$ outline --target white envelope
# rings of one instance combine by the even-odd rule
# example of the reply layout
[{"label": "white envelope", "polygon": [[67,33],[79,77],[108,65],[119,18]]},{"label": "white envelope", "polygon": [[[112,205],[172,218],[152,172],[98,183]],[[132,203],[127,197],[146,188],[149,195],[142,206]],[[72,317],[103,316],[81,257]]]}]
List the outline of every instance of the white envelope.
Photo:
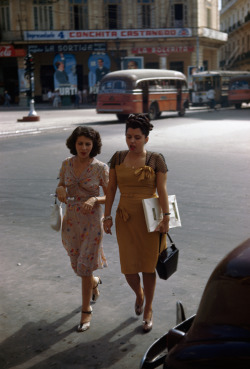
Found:
[{"label": "white envelope", "polygon": [[[158,198],[153,198],[143,199],[142,201],[148,232],[153,232],[158,225],[163,216],[161,208],[159,202],[159,198],[157,197]],[[177,203],[176,197],[175,195],[172,195],[168,196],[169,203],[170,221],[170,228],[179,227],[181,226],[181,222],[178,208]]]}]

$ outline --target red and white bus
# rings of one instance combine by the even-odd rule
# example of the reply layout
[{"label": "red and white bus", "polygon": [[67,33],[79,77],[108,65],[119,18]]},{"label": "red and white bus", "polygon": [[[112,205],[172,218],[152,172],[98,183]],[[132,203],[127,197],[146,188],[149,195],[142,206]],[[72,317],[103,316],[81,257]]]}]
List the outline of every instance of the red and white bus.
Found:
[{"label": "red and white bus", "polygon": [[163,111],[177,111],[180,116],[185,115],[185,110],[189,105],[189,94],[185,75],[180,72],[171,70],[142,69],[122,70],[109,73],[104,76],[101,82],[97,98],[97,105],[96,110],[98,114],[109,113],[114,113],[120,121],[126,120],[127,116],[132,113],[148,113],[151,119],[155,119],[159,117]]},{"label": "red and white bus", "polygon": [[212,86],[215,92],[215,100],[216,104],[220,104],[222,106],[229,106],[230,104],[228,96],[229,94],[229,85],[231,80],[240,76],[250,76],[250,72],[244,71],[217,71],[208,71],[198,72],[193,74],[192,106],[203,105],[208,105],[209,101],[207,93]]},{"label": "red and white bus", "polygon": [[228,100],[230,105],[235,105],[235,109],[240,109],[242,105],[242,103],[250,103],[250,74],[249,76],[245,75],[238,75],[240,76],[231,79],[230,81],[228,95]]}]

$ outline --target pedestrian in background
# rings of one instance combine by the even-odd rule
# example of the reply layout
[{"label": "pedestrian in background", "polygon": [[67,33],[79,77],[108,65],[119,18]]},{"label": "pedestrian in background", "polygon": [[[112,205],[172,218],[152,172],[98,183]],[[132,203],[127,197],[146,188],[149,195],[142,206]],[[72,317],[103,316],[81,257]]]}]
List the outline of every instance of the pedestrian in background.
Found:
[{"label": "pedestrian in background", "polygon": [[209,101],[209,105],[211,109],[215,109],[216,111],[215,104],[215,91],[212,85],[209,90],[207,92],[207,97]]},{"label": "pedestrian in background", "polygon": [[[90,303],[91,300],[96,301],[99,295],[99,291],[98,286],[101,282],[100,277],[92,276],[94,271],[107,266],[102,244],[103,232],[102,218],[103,214],[101,206],[105,201],[106,190],[108,183],[108,166],[95,158],[96,155],[100,153],[102,144],[100,134],[92,128],[79,126],[72,133],[66,141],[66,145],[69,149],[72,156],[63,161],[60,173],[60,180],[56,191],[59,201],[66,203],[66,210],[62,224],[62,242],[70,258],[72,267],[74,271],[82,280],[82,310],[80,323],[77,329],[79,333],[87,330],[90,326],[92,310]],[[105,196],[100,196],[100,186],[102,187]]]},{"label": "pedestrian in background", "polygon": [[50,105],[52,105],[53,99],[53,94],[51,90],[49,90],[47,94],[47,97]]},{"label": "pedestrian in background", "polygon": [[5,90],[4,93],[4,106],[9,107],[10,105],[11,98],[10,95],[9,95],[7,90]]},{"label": "pedestrian in background", "polygon": [[[111,228],[113,224],[111,211],[117,188],[118,186],[121,194],[116,216],[116,231],[119,248],[121,268],[121,272],[124,274],[129,285],[136,295],[135,305],[134,307],[136,315],[141,315],[144,311],[143,320],[143,329],[145,333],[152,329],[152,306],[156,282],[156,278],[155,269],[159,253],[160,233],[162,233],[161,242],[161,251],[166,247],[166,234],[169,228],[169,210],[168,197],[166,188],[167,172],[167,166],[162,155],[154,152],[146,151],[145,146],[149,138],[149,132],[154,128],[145,115],[141,114],[131,114],[126,123],[126,142],[129,150],[116,152],[111,159],[110,164],[110,170],[109,183],[106,197],[104,223],[104,231],[111,234]],[[157,197],[156,190],[159,196],[160,205],[163,211],[164,217],[154,232],[148,233],[141,199]],[[142,272],[143,286],[142,287],[139,273]]]},{"label": "pedestrian in background", "polygon": [[58,88],[56,91],[55,89],[53,103],[53,107],[61,107],[61,98],[60,93]]}]

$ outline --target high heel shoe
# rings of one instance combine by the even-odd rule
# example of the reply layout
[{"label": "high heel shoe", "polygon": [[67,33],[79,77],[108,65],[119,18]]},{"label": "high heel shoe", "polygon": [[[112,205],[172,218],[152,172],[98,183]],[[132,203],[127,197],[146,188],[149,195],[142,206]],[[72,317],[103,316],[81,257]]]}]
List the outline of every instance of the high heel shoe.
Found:
[{"label": "high heel shoe", "polygon": [[151,316],[150,319],[144,319],[143,322],[142,327],[144,332],[146,333],[152,330],[153,324],[152,316],[153,312],[151,312]]},{"label": "high heel shoe", "polygon": [[[90,328],[90,321],[86,322],[84,322],[79,324],[77,328],[78,333],[79,332],[83,332]],[[89,311],[82,311],[83,314],[92,314],[92,309],[90,306],[91,310]]]},{"label": "high heel shoe", "polygon": [[143,296],[143,301],[141,305],[140,305],[135,302],[135,314],[138,316],[142,314],[144,309],[143,304],[144,306],[144,298]]},{"label": "high heel shoe", "polygon": [[97,279],[96,285],[97,286],[93,287],[93,291],[95,290],[97,291],[93,292],[92,297],[92,301],[95,302],[96,302],[99,297],[100,293],[99,288],[98,290],[98,285],[103,283],[102,282],[102,281],[100,277],[95,277],[94,279],[96,280]]}]

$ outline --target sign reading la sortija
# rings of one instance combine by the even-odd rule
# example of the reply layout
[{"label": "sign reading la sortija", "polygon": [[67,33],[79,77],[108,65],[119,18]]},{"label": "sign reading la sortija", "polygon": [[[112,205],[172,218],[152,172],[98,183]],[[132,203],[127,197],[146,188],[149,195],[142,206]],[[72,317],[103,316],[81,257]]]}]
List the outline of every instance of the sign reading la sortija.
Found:
[{"label": "sign reading la sortija", "polygon": [[28,51],[33,54],[36,53],[43,53],[50,52],[54,53],[69,52],[93,51],[98,52],[102,52],[106,51],[106,43],[79,43],[75,44],[49,44],[43,45],[45,44],[38,45],[36,44],[32,45],[28,45]]}]

